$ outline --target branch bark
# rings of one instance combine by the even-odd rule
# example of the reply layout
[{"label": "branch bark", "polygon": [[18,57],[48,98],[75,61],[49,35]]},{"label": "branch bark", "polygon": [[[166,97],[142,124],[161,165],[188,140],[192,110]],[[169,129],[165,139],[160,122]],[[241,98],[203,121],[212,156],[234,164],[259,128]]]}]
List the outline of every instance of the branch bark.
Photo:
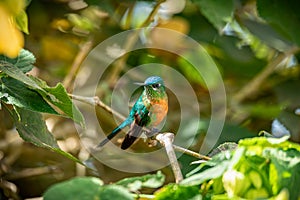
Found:
[{"label": "branch bark", "polygon": [[175,180],[175,182],[178,183],[183,180],[183,176],[179,165],[177,159],[173,146],[174,134],[172,133],[161,133],[156,136],[156,139],[164,146],[170,162],[174,174]]}]

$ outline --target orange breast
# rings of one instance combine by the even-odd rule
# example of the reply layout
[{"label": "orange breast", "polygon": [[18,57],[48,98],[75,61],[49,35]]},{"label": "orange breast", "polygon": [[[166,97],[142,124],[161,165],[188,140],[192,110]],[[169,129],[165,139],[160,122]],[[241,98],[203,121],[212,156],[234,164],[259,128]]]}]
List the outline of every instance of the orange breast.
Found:
[{"label": "orange breast", "polygon": [[153,101],[150,102],[151,106],[149,112],[150,110],[151,124],[152,126],[156,126],[160,124],[165,117],[168,111],[168,100],[166,99],[161,99]]}]

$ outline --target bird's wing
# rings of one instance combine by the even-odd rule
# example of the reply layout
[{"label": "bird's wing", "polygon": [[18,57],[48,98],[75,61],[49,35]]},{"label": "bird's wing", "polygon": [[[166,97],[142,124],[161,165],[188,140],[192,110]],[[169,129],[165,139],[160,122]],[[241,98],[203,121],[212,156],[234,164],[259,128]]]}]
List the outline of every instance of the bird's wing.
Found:
[{"label": "bird's wing", "polygon": [[150,119],[149,115],[149,111],[147,109],[144,105],[144,104],[137,102],[134,107],[133,111],[135,111],[134,115],[134,119],[133,123],[132,123],[129,131],[126,135],[121,145],[121,149],[126,149],[132,145],[137,138],[141,135],[142,129],[145,126],[149,123]]}]

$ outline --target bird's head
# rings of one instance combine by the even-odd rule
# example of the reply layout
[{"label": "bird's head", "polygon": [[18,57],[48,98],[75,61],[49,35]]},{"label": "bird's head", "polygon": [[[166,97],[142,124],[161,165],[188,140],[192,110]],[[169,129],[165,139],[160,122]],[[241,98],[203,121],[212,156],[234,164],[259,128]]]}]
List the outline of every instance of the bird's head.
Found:
[{"label": "bird's head", "polygon": [[152,95],[156,93],[159,94],[164,94],[165,92],[165,87],[164,82],[162,78],[158,76],[151,76],[146,79],[144,83],[136,83],[139,85],[144,86],[144,88],[147,94],[151,94]]}]

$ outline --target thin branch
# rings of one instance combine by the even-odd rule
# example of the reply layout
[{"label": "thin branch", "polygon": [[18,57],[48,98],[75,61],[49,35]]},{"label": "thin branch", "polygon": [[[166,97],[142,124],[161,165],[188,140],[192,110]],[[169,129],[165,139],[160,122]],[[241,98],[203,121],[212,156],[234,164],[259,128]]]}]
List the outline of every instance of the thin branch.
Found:
[{"label": "thin branch", "polygon": [[178,146],[174,144],[173,143],[173,147],[175,150],[176,151],[192,156],[202,160],[211,160],[211,158],[207,156],[203,155],[200,154],[195,152],[188,149],[186,149],[182,147]]},{"label": "thin branch", "polygon": [[178,162],[177,159],[173,146],[174,134],[172,133],[161,133],[156,136],[156,139],[164,146],[170,162],[174,174],[175,180],[175,182],[178,183],[183,180],[183,176]]},{"label": "thin branch", "polygon": [[15,180],[29,177],[43,175],[48,174],[59,173],[63,173],[63,172],[60,167],[59,167],[55,165],[51,165],[53,166],[48,166],[32,168],[27,168],[17,172],[15,171],[11,173],[8,173],[3,177],[7,180]]},{"label": "thin branch", "polygon": [[[116,61],[115,65],[110,74],[110,79],[109,77],[108,83],[110,86],[115,85],[115,83],[120,73],[123,69],[124,68],[129,55],[130,54],[125,54]],[[129,35],[123,48],[126,51],[124,52],[129,52],[135,44],[139,37],[140,33],[142,30],[140,29],[138,29]],[[147,18],[140,27],[141,28],[149,26],[150,23],[152,23],[159,9],[161,4],[167,0],[161,0],[157,2],[157,3],[152,10],[152,11]]]},{"label": "thin branch", "polygon": [[88,54],[91,50],[93,46],[93,43],[91,39],[89,39],[89,40],[84,43],[83,43],[72,64],[71,69],[63,81],[63,84],[67,90],[68,92],[72,91],[72,85],[79,70],[82,63],[87,56]]},{"label": "thin branch", "polygon": [[237,103],[238,103],[244,100],[250,96],[251,96],[259,91],[260,87],[267,77],[269,77],[274,71],[278,65],[288,57],[296,53],[300,49],[297,47],[293,47],[295,48],[291,48],[289,51],[282,53],[281,53],[271,62],[256,76],[246,85],[235,95],[233,97],[234,102]]},{"label": "thin branch", "polygon": [[115,116],[119,119],[121,120],[125,120],[126,119],[123,115],[118,112],[114,110],[110,107],[108,106],[99,99],[100,98],[96,96],[94,97],[86,97],[70,94],[68,95],[73,99],[81,102],[86,103],[93,106],[98,106],[102,108],[108,112]]}]

